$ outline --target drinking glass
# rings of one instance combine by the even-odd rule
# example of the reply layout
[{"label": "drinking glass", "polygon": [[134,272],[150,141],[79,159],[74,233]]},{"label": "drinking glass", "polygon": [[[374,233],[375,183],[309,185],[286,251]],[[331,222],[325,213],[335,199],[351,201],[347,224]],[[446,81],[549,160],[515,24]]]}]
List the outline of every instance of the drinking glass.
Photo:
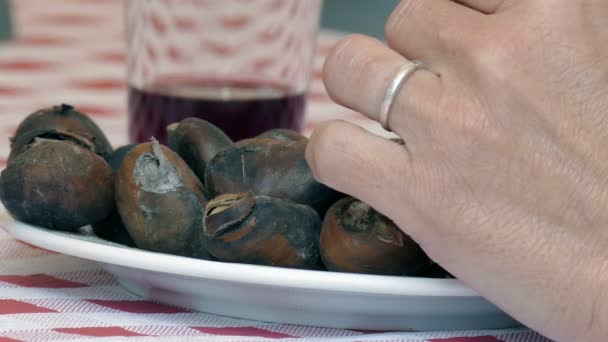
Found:
[{"label": "drinking glass", "polygon": [[222,129],[234,140],[247,139],[271,128],[283,128],[302,131],[306,107],[306,99],[311,79],[322,0],[127,0],[126,4],[128,103],[128,120],[129,140],[133,143],[148,141],[152,136],[161,142],[166,143],[166,126],[188,117],[197,117],[207,120]]}]

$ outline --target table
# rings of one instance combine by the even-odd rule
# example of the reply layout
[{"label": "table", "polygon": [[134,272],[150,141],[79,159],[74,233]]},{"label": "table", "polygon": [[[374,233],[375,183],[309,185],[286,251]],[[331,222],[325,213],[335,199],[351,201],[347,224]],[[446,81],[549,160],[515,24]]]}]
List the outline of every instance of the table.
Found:
[{"label": "table", "polygon": [[[169,307],[137,298],[122,289],[112,276],[98,268],[95,263],[43,250],[16,240],[0,228],[0,341],[40,341],[63,340],[79,341],[127,339],[131,341],[256,341],[265,340],[300,341],[392,341],[494,342],[499,341],[539,342],[548,340],[529,330],[418,333],[404,332],[370,332],[274,324],[221,317]],[[127,143],[126,122],[125,62],[122,17],[122,2],[117,0],[19,0],[13,2],[16,37],[14,41],[0,44],[0,137],[0,169],[4,167],[9,150],[8,138],[22,119],[37,109],[64,102],[72,104],[93,117],[116,147]],[[323,30],[319,38],[319,46],[315,64],[316,69],[309,100],[306,135],[322,120],[341,119],[355,123],[377,134],[386,134],[379,125],[359,114],[338,106],[329,99],[321,82],[320,68],[325,56],[340,34]]]}]

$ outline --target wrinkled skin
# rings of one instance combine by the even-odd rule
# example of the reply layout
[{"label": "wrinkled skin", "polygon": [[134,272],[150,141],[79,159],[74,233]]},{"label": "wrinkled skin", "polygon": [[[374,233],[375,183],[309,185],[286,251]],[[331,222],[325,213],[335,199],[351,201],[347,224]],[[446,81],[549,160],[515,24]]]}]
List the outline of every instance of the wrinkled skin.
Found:
[{"label": "wrinkled skin", "polygon": [[199,237],[204,207],[207,202],[205,189],[196,176],[176,153],[155,141],[138,145],[127,153],[115,177],[116,206],[128,232],[138,248],[158,252],[205,259],[209,256]]},{"label": "wrinkled skin", "polygon": [[13,160],[0,175],[0,199],[8,211],[15,219],[38,226],[58,230],[75,231],[84,226],[97,223],[111,214],[114,210],[112,179],[112,170],[104,159],[79,145],[68,141],[47,140],[43,139],[33,143]]},{"label": "wrinkled skin", "polygon": [[608,2],[604,0],[458,0],[403,0],[387,22],[386,45],[365,36],[349,36],[336,45],[324,63],[324,83],[333,100],[377,120],[384,92],[395,71],[410,58],[424,61],[430,71],[418,70],[403,86],[396,97],[389,121],[391,129],[406,142],[404,147],[343,122],[332,122],[318,127],[311,136],[307,156],[314,174],[321,182],[360,199],[382,212],[422,246],[432,259],[527,326],[556,341],[604,341],[608,335],[608,95]]}]

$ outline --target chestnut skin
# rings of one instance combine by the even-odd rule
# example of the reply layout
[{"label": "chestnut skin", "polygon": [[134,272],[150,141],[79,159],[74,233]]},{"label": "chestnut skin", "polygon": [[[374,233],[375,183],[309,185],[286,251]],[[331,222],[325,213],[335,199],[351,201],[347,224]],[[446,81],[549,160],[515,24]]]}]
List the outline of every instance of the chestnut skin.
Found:
[{"label": "chestnut skin", "polygon": [[384,275],[407,276],[417,275],[429,268],[432,262],[415,241],[405,234],[389,219],[366,204],[352,197],[346,197],[335,203],[328,211],[324,220],[320,236],[320,252],[323,263],[330,271]]},{"label": "chestnut skin", "polygon": [[87,149],[97,154],[96,148],[93,142],[93,137],[89,135],[85,135],[56,129],[38,129],[25,132],[15,137],[11,145],[11,150],[8,157],[7,162],[8,163],[30,146],[36,139],[42,139],[64,141],[70,141]]},{"label": "chestnut skin", "polygon": [[133,149],[138,145],[136,144],[127,144],[129,145],[124,145],[119,147],[115,150],[113,152],[109,157],[107,160],[108,163],[114,172],[118,171],[126,155]]},{"label": "chestnut skin", "polygon": [[199,178],[202,181],[204,181],[205,167],[208,162],[223,148],[233,143],[231,139],[220,129],[216,126],[205,120],[197,118],[188,118],[176,123],[167,126],[168,146],[176,152],[189,166]]},{"label": "chestnut skin", "polygon": [[[135,243],[123,223],[118,210],[114,210],[112,214],[102,221],[92,225],[94,233],[99,237],[106,240],[130,247],[136,247]],[[118,148],[112,153],[108,159],[108,163],[112,169],[114,176],[122,164],[124,158],[128,152],[137,146],[136,144],[130,144]]]},{"label": "chestnut skin", "polygon": [[103,132],[91,118],[85,114],[74,109],[73,105],[63,104],[62,105],[54,106],[41,109],[27,116],[19,125],[14,136],[11,140],[13,142],[18,139],[20,135],[30,131],[39,130],[49,130],[53,129],[70,132],[89,137],[95,147],[94,151],[105,159],[112,153],[113,149],[111,144]]},{"label": "chestnut skin", "polygon": [[95,235],[105,240],[120,244],[125,246],[132,247],[136,247],[136,245],[121,219],[120,215],[116,209],[105,219],[91,226]]},{"label": "chestnut skin", "polygon": [[215,196],[228,193],[239,193],[251,191],[256,195],[285,199],[298,203],[308,205],[315,209],[322,218],[329,206],[335,202],[344,195],[318,182],[314,178],[305,158],[305,152],[307,140],[292,141],[267,138],[253,138],[240,141],[221,150],[207,165],[205,176],[205,183],[211,194]]},{"label": "chestnut skin", "polygon": [[207,259],[208,253],[200,241],[199,236],[203,218],[203,210],[207,202],[205,189],[197,177],[177,154],[167,147],[155,141],[140,144],[127,153],[115,177],[115,199],[119,214],[128,232],[138,248],[156,252]]},{"label": "chestnut skin", "polygon": [[305,140],[309,140],[305,136],[293,130],[277,128],[278,129],[272,129],[264,132],[256,137],[259,138],[267,138],[293,142],[298,141]]},{"label": "chestnut skin", "polygon": [[58,230],[75,231],[84,226],[96,223],[104,219],[114,211],[114,206],[111,168],[103,158],[73,142],[42,139],[37,139],[7,165],[0,175],[0,199],[10,214],[17,220],[39,226]]},{"label": "chestnut skin", "polygon": [[318,247],[318,241],[321,225],[321,221],[317,213],[310,207],[285,200],[263,196],[255,196],[250,192],[235,194],[227,194],[219,196],[210,201],[205,209],[203,231],[202,235],[209,252],[220,261],[304,269],[321,269]]}]

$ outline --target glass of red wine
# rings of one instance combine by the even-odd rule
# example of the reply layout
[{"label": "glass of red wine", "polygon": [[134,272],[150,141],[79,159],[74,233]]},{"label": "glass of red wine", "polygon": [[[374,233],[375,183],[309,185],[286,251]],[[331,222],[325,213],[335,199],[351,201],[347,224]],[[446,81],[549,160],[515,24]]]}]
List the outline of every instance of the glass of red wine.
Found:
[{"label": "glass of red wine", "polygon": [[322,0],[130,0],[126,2],[126,14],[128,61],[128,120],[129,140],[133,143],[146,142],[153,136],[162,143],[166,143],[166,126],[188,117],[198,117],[209,121],[223,130],[234,140],[248,138],[273,128],[283,128],[302,131],[306,107],[306,98],[312,73]]}]

